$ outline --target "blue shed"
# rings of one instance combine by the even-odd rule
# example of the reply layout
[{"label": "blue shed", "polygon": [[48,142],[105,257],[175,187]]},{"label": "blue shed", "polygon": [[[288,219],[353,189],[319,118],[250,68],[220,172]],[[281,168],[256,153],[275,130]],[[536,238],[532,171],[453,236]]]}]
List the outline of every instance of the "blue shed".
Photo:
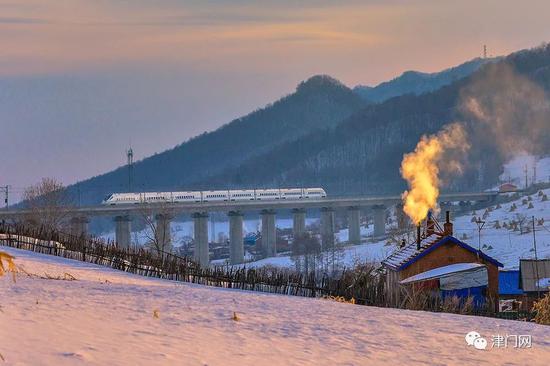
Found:
[{"label": "blue shed", "polygon": [[504,297],[512,295],[512,296],[523,295],[524,293],[520,286],[520,274],[519,270],[507,270],[505,271],[499,271],[499,295]]}]

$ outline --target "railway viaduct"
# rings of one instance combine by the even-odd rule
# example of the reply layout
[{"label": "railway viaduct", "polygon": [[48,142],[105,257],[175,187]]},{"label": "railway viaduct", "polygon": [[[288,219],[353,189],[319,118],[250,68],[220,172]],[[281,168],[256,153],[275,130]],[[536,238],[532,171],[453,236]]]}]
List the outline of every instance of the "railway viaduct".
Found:
[{"label": "railway viaduct", "polygon": [[[194,221],[195,258],[201,265],[209,265],[208,222],[209,212],[227,212],[229,220],[230,264],[244,263],[243,226],[243,217],[245,212],[260,212],[262,224],[262,240],[267,256],[274,256],[276,252],[275,242],[276,238],[276,211],[291,210],[293,217],[293,232],[296,237],[305,231],[307,210],[319,209],[321,214],[320,230],[322,238],[334,238],[334,210],[339,209],[346,209],[348,213],[349,233],[349,244],[360,244],[360,209],[369,208],[373,211],[374,221],[374,236],[379,237],[385,235],[385,213],[388,208],[401,204],[402,200],[400,196],[371,197],[365,196],[357,197],[332,197],[298,200],[244,201],[189,203],[155,203],[106,206],[104,205],[60,208],[70,217],[71,232],[76,235],[86,235],[90,216],[108,216],[113,217],[116,225],[115,234],[117,246],[129,247],[131,240],[131,223],[132,217],[142,212],[146,206],[147,211],[155,214],[158,241],[166,245],[171,241],[170,235],[162,235],[168,230],[159,230],[159,228],[168,228],[175,215],[185,213],[190,214]],[[493,201],[499,193],[493,192],[483,192],[481,193],[467,193],[443,194],[439,198],[443,211],[448,210],[451,202],[464,201]],[[32,212],[24,209],[0,210],[0,220],[15,220],[23,218]]]}]

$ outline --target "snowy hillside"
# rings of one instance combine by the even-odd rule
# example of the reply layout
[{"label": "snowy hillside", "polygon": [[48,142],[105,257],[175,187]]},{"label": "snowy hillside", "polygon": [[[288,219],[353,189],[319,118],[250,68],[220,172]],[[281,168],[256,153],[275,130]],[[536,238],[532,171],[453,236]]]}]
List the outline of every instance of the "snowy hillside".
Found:
[{"label": "snowy hillside", "polygon": [[[301,365],[373,365],[392,364],[415,365],[436,363],[450,365],[480,364],[547,365],[550,355],[550,327],[529,323],[488,318],[418,312],[360,306],[329,301],[211,288],[140,277],[89,264],[0,247],[16,257],[16,264],[32,274],[76,280],[62,280],[31,278],[19,273],[16,284],[7,276],[0,278],[0,351],[7,365]],[[491,336],[497,334],[531,334],[533,346],[529,349],[507,348],[491,348]],[[464,335],[473,330],[488,338],[490,346],[485,350],[477,350],[466,345]],[[232,320],[234,310],[239,319]]]},{"label": "snowy hillside", "polygon": [[[550,258],[550,193],[550,188],[542,191],[549,199],[548,201],[543,201],[543,196],[532,195],[530,199],[526,196],[502,205],[499,209],[495,204],[490,212],[488,212],[485,218],[486,223],[481,232],[481,249],[502,263],[506,269],[518,268],[520,258],[534,258],[532,224],[532,216],[535,216],[535,229],[538,258]],[[386,240],[346,247],[343,261],[346,266],[352,266],[356,260],[378,262],[388,256],[396,248],[386,244]],[[478,210],[474,216],[474,211],[453,219],[455,236],[476,248],[479,246],[479,240],[477,224],[471,221],[473,217],[483,218],[485,210]],[[293,264],[289,256],[274,257],[247,264],[249,266],[273,265],[291,267]],[[503,227],[504,222],[508,227],[513,220],[517,222],[523,219],[523,234],[518,225],[517,231]],[[338,240],[345,243],[348,239],[347,228],[337,233]],[[370,233],[369,229],[362,227],[362,235],[365,239]],[[512,205],[515,205],[516,209],[510,213]],[[496,228],[496,220],[498,220],[500,228]],[[545,220],[539,225],[539,219]]]},{"label": "snowy hillside", "polygon": [[520,188],[524,188],[527,174],[527,184],[550,182],[550,157],[545,157],[538,159],[531,155],[523,154],[517,156],[508,163],[504,165],[504,172],[500,177],[501,181],[514,183]]},{"label": "snowy hillside", "polygon": [[[520,258],[534,258],[533,234],[532,230],[532,217],[535,217],[535,235],[537,246],[538,258],[550,258],[550,201],[543,201],[543,197],[536,194],[531,196],[526,196],[512,202],[504,204],[498,210],[493,205],[493,211],[487,213],[485,225],[481,232],[481,249],[504,264],[505,268],[518,268]],[[464,240],[475,247],[479,246],[478,230],[476,222],[471,222],[473,217],[483,217],[485,210],[478,210],[475,214],[471,211],[470,215],[458,217],[455,221],[455,236]],[[518,226],[517,231],[503,226],[505,225],[509,227],[512,221],[518,223],[523,220],[522,230]],[[550,188],[542,191],[548,198],[550,195]],[[512,206],[517,207],[512,211]],[[542,218],[544,222],[539,222]]]}]

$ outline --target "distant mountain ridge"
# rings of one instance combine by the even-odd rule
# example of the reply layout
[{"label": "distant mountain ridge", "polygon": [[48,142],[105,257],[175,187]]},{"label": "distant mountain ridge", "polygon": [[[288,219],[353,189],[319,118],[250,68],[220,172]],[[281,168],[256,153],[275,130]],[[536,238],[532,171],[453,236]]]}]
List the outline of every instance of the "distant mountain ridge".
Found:
[{"label": "distant mountain ridge", "polygon": [[428,92],[434,91],[442,87],[467,76],[473,73],[481,66],[487,63],[496,61],[498,58],[476,58],[459,65],[439,72],[431,73],[426,73],[415,71],[407,71],[398,77],[389,81],[384,82],[374,87],[359,85],[353,88],[355,92],[368,102],[377,103],[383,102],[393,97],[408,94],[419,95]]},{"label": "distant mountain ridge", "polygon": [[[202,134],[171,149],[134,163],[134,191],[191,190],[294,186],[323,186],[331,195],[398,193],[405,187],[399,173],[399,164],[404,153],[413,149],[421,135],[436,132],[446,123],[454,118],[461,88],[471,79],[480,76],[488,66],[486,60],[472,60],[461,72],[476,69],[473,73],[453,81],[435,90],[415,95],[412,87],[396,87],[416,79],[417,74],[409,73],[393,82],[396,89],[406,93],[379,103],[369,103],[347,86],[327,75],[317,75],[299,84],[294,92],[277,101],[229,123],[212,132]],[[107,193],[128,191],[128,168],[120,168],[67,187],[74,195],[79,194],[81,204],[98,204]],[[493,63],[508,62],[523,75],[527,75],[546,87],[550,84],[550,46],[518,53]],[[451,189],[480,189],[489,184],[500,174],[498,161],[491,158],[491,150],[488,146],[476,156],[484,174],[480,175],[476,170],[469,171]],[[457,77],[455,73],[445,74],[448,79]],[[461,185],[469,179],[476,184]],[[430,88],[438,83],[429,83]]]},{"label": "distant mountain ridge", "polygon": [[[216,185],[222,182],[232,187],[323,186],[329,194],[345,195],[362,194],[394,194],[402,192],[406,187],[399,170],[403,154],[413,150],[422,135],[436,133],[445,125],[460,117],[459,104],[463,88],[478,80],[484,80],[488,75],[499,76],[501,70],[511,67],[517,74],[534,82],[549,94],[550,90],[550,45],[530,50],[521,51],[482,67],[469,76],[458,80],[435,91],[418,95],[408,94],[392,98],[382,103],[372,104],[356,112],[334,128],[313,132],[299,139],[282,144],[267,153],[249,160],[235,170],[227,171],[202,183]],[[482,190],[494,185],[502,171],[503,157],[498,154],[498,143],[480,135],[472,135],[467,169],[462,176],[456,178],[444,189],[465,191]],[[550,124],[538,133],[543,142],[540,153],[550,153]],[[465,120],[466,128],[473,128],[476,120]],[[491,93],[490,89],[483,93]]]},{"label": "distant mountain ridge", "polygon": [[[312,131],[332,127],[365,106],[365,102],[349,88],[338,81],[326,75],[317,75],[299,84],[295,92],[245,116],[234,120],[212,132],[204,133],[189,140],[173,148],[134,163],[133,170],[134,190],[171,190],[196,188],[207,189],[212,188],[201,183],[227,169],[235,169],[246,160],[267,152],[282,143],[294,140]],[[91,178],[68,187],[69,191],[78,196],[81,204],[96,204],[107,194],[115,192],[128,191],[128,172],[126,167],[121,167],[113,171]],[[215,187],[223,189],[224,185]]]}]

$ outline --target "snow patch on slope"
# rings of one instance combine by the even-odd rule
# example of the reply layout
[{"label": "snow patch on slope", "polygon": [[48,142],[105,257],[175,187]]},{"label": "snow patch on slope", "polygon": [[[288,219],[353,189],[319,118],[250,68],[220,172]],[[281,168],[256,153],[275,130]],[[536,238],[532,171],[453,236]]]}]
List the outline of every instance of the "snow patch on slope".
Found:
[{"label": "snow patch on slope", "polygon": [[527,181],[528,185],[535,183],[541,183],[550,182],[550,157],[546,157],[539,159],[531,155],[525,154],[520,154],[504,165],[504,171],[500,178],[501,181],[506,182],[510,182],[521,188],[525,187],[526,169],[527,171]]}]

